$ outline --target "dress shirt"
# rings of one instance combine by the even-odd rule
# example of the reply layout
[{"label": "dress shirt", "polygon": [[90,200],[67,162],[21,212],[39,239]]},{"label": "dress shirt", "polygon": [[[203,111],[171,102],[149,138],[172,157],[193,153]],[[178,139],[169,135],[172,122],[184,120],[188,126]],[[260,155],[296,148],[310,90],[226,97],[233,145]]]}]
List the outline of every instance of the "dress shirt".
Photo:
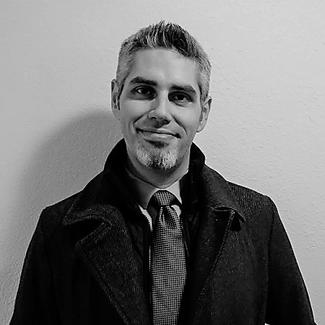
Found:
[{"label": "dress shirt", "polygon": [[158,188],[147,182],[134,175],[129,169],[126,169],[127,174],[132,184],[132,185],[136,192],[136,198],[139,207],[144,216],[146,217],[149,223],[152,232],[153,226],[152,217],[148,211],[148,205],[151,198],[154,193],[159,190],[166,190],[170,192],[175,196],[179,203],[179,205],[177,204],[172,205],[176,212],[179,217],[181,213],[181,207],[182,201],[180,193],[180,182],[179,180],[175,182],[167,188]]}]

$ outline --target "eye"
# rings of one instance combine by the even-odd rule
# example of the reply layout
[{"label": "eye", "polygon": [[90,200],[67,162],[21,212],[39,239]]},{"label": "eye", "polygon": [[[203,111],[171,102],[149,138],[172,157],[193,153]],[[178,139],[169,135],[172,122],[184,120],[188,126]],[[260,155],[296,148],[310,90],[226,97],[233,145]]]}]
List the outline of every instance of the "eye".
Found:
[{"label": "eye", "polygon": [[169,99],[177,104],[181,105],[185,105],[193,101],[191,97],[191,96],[186,93],[180,92],[176,92],[169,95]]},{"label": "eye", "polygon": [[136,99],[137,98],[142,99],[142,98],[146,99],[150,99],[154,97],[154,90],[152,87],[146,86],[140,86],[133,88],[131,92]]}]

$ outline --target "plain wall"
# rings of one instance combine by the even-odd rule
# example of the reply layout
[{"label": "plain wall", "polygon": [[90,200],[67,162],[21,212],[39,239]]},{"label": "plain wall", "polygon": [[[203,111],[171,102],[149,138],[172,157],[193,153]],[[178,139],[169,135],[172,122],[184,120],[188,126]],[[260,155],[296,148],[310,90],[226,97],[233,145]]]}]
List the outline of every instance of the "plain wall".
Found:
[{"label": "plain wall", "polygon": [[325,324],[325,283],[323,279],[325,272],[325,197],[324,192],[325,176],[325,2],[320,0],[298,0],[276,1],[262,0],[200,1],[96,0],[52,0],[2,0],[0,6],[0,80],[1,134],[0,187],[1,200],[0,213],[0,324],[7,324],[11,316],[23,259],[41,210],[45,207],[83,188],[87,181],[102,169],[107,154],[120,137],[117,125],[110,111],[110,80],[114,77],[118,50],[122,40],[143,26],[163,19],[181,24],[199,40],[210,56],[213,67],[211,84],[212,108],[207,128],[197,136],[196,142],[206,154],[208,164],[220,172],[228,179],[271,196],[276,203],[292,243],[309,292],[316,320],[320,324]]}]

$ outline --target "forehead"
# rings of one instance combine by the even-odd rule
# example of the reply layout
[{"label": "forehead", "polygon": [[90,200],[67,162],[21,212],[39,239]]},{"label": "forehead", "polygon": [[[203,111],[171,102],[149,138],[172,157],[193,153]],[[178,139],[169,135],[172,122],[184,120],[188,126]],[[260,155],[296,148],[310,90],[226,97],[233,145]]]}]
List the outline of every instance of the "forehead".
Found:
[{"label": "forehead", "polygon": [[136,53],[128,75],[125,81],[126,84],[134,78],[139,77],[154,81],[159,85],[163,86],[178,85],[189,85],[199,92],[198,78],[199,72],[198,64],[193,60],[184,56],[173,50],[165,49],[144,49],[146,50],[141,50]]}]

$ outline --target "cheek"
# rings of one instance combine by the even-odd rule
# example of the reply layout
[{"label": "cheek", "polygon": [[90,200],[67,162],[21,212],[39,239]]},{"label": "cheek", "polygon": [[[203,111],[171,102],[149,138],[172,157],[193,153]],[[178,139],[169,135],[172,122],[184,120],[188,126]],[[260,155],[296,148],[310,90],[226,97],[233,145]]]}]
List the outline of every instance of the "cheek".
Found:
[{"label": "cheek", "polygon": [[148,110],[148,104],[138,101],[126,100],[128,101],[121,102],[120,107],[122,117],[125,121],[132,122],[133,122],[139,119],[144,116]]},{"label": "cheek", "polygon": [[200,123],[200,114],[196,112],[185,112],[184,110],[183,114],[179,114],[175,119],[177,123],[181,126],[187,135],[190,136],[196,133]]}]

